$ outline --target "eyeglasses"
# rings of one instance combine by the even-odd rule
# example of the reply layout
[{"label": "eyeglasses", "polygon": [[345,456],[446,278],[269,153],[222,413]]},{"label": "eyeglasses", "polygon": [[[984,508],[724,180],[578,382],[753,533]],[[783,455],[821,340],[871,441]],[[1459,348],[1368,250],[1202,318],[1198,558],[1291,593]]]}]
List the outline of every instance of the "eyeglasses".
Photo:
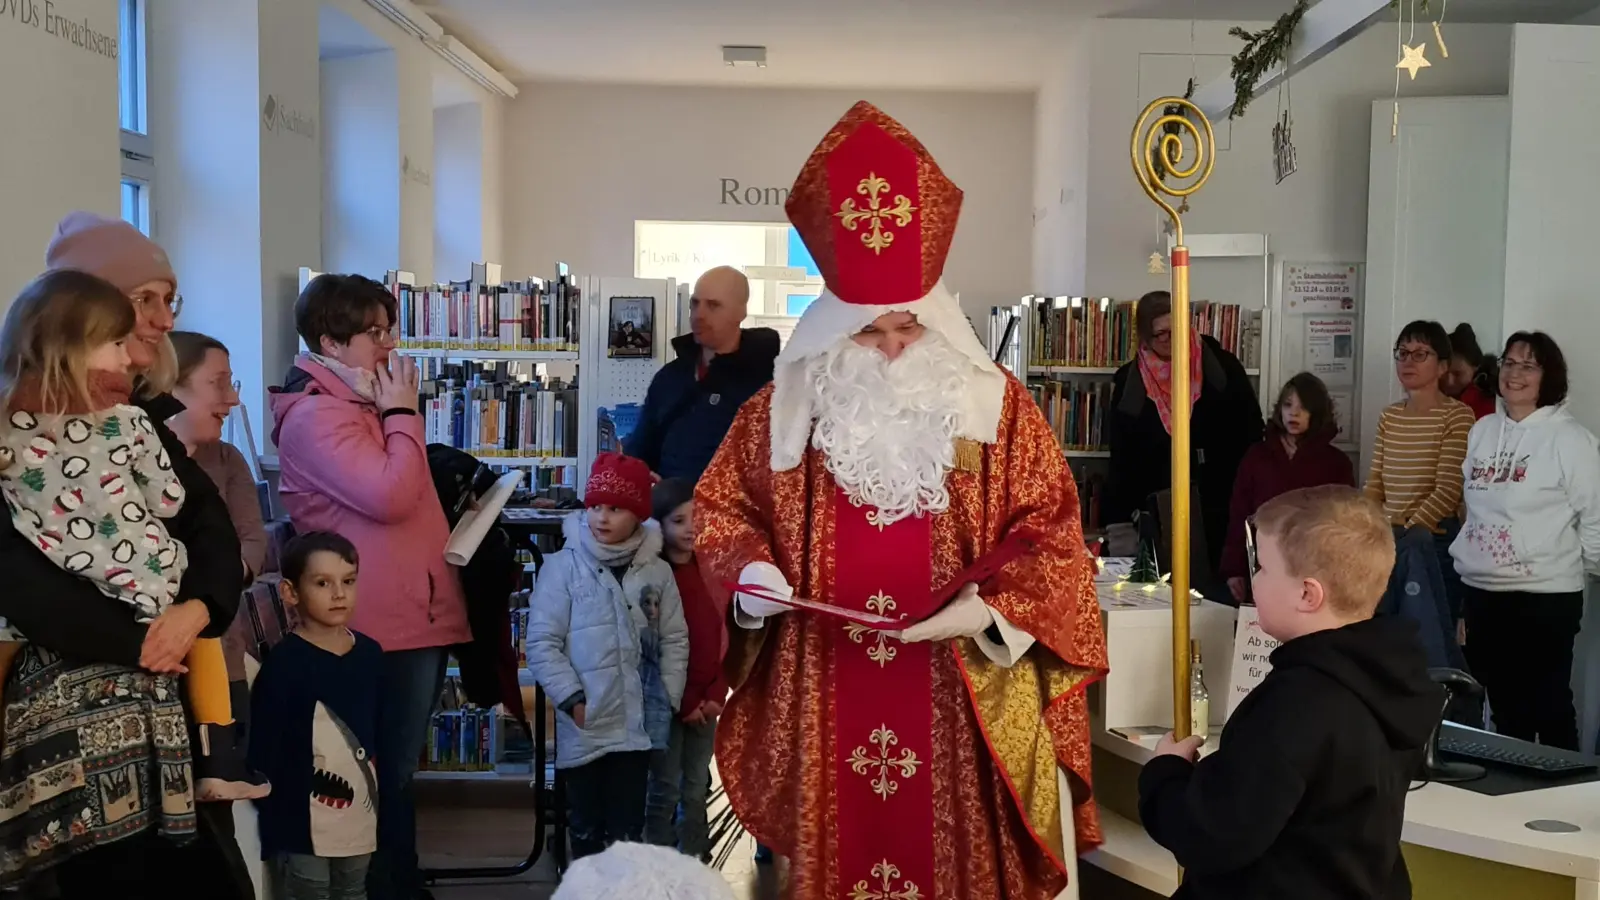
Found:
[{"label": "eyeglasses", "polygon": [[1436,356],[1433,350],[1426,348],[1411,350],[1403,348],[1396,348],[1393,352],[1393,357],[1396,362],[1403,362],[1410,361],[1420,363],[1425,362]]},{"label": "eyeglasses", "polygon": [[394,330],[392,327],[374,326],[362,332],[369,337],[374,343],[382,344],[393,340],[394,336]]},{"label": "eyeglasses", "polygon": [[1253,515],[1246,518],[1244,525],[1245,548],[1249,573],[1252,578],[1261,571],[1257,549],[1257,531],[1255,518]]},{"label": "eyeglasses", "polygon": [[1516,359],[1507,356],[1500,359],[1499,363],[1502,369],[1511,373],[1526,374],[1542,371],[1542,366],[1535,361]]},{"label": "eyeglasses", "polygon": [[179,315],[183,307],[183,296],[175,293],[170,298],[148,293],[141,293],[130,297],[130,300],[135,307],[142,312],[148,310],[152,304],[163,305],[171,316],[175,318]]}]

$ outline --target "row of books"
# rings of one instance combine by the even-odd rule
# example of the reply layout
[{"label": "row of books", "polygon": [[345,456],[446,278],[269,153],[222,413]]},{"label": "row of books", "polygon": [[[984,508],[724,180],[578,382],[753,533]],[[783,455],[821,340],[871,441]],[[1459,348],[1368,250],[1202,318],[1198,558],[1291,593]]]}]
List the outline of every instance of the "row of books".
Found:
[{"label": "row of books", "polygon": [[[505,740],[505,725],[498,709],[487,709],[459,703],[460,689],[454,677],[447,678],[441,701],[446,707],[433,716],[420,760],[420,769],[432,771],[492,771],[500,759]],[[452,709],[451,698],[458,698]]]},{"label": "row of books", "polygon": [[[1120,301],[1109,298],[1035,298],[1028,341],[1030,366],[1101,368],[1117,367],[1132,359],[1138,347],[1135,319],[1137,301]],[[1197,300],[1192,306],[1196,330],[1215,339],[1227,350],[1239,357],[1246,367],[1258,367],[1260,352],[1260,312],[1246,311],[1238,305]]]},{"label": "row of books", "polygon": [[578,389],[560,380],[493,380],[498,373],[465,366],[445,377],[423,381],[419,392],[427,442],[450,445],[482,458],[574,457],[578,456]]},{"label": "row of books", "polygon": [[1050,424],[1063,448],[1070,450],[1102,450],[1109,442],[1106,413],[1111,403],[1112,383],[1108,378],[1036,381],[1029,383],[1030,393]]},{"label": "row of books", "polygon": [[460,282],[438,285],[409,285],[391,281],[389,286],[399,304],[396,340],[400,348],[502,351],[575,351],[579,350],[581,291],[569,276],[553,280],[531,279],[494,285]]},{"label": "row of books", "polygon": [[1104,535],[1105,524],[1102,520],[1101,508],[1106,489],[1106,479],[1103,473],[1089,470],[1088,466],[1080,466],[1074,474],[1079,496],[1082,527],[1087,539]]}]

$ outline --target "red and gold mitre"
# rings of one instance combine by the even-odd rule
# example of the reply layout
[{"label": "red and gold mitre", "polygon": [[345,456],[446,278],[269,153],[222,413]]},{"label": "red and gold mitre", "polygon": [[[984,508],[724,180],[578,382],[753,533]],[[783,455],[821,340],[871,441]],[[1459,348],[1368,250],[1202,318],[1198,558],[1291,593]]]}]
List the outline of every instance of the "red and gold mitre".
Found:
[{"label": "red and gold mitre", "polygon": [[889,305],[913,302],[927,295],[941,279],[964,193],[946,177],[928,151],[904,126],[866,101],[858,102],[834,125],[805,162],[786,203],[787,216],[809,250],[829,290],[848,304]]}]

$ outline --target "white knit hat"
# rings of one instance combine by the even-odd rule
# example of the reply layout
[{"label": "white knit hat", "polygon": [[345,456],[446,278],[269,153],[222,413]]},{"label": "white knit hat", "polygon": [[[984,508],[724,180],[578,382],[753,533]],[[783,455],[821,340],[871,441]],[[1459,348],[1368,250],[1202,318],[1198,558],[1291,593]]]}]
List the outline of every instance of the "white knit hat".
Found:
[{"label": "white knit hat", "polygon": [[731,887],[717,872],[672,849],[636,843],[619,843],[600,854],[584,858],[573,863],[551,900],[614,900],[621,897],[630,900],[736,900]]}]

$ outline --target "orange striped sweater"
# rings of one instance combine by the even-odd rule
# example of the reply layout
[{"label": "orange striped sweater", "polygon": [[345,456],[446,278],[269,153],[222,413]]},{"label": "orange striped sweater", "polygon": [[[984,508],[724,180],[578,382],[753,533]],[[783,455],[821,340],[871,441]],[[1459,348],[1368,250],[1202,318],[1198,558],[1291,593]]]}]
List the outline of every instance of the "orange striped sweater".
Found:
[{"label": "orange striped sweater", "polygon": [[1381,503],[1392,524],[1405,527],[1420,525],[1438,533],[1441,520],[1458,514],[1463,488],[1463,463],[1470,431],[1476,419],[1470,406],[1448,397],[1440,407],[1420,413],[1407,410],[1404,401],[1385,407],[1379,421],[1371,467],[1364,490],[1368,496]]}]

